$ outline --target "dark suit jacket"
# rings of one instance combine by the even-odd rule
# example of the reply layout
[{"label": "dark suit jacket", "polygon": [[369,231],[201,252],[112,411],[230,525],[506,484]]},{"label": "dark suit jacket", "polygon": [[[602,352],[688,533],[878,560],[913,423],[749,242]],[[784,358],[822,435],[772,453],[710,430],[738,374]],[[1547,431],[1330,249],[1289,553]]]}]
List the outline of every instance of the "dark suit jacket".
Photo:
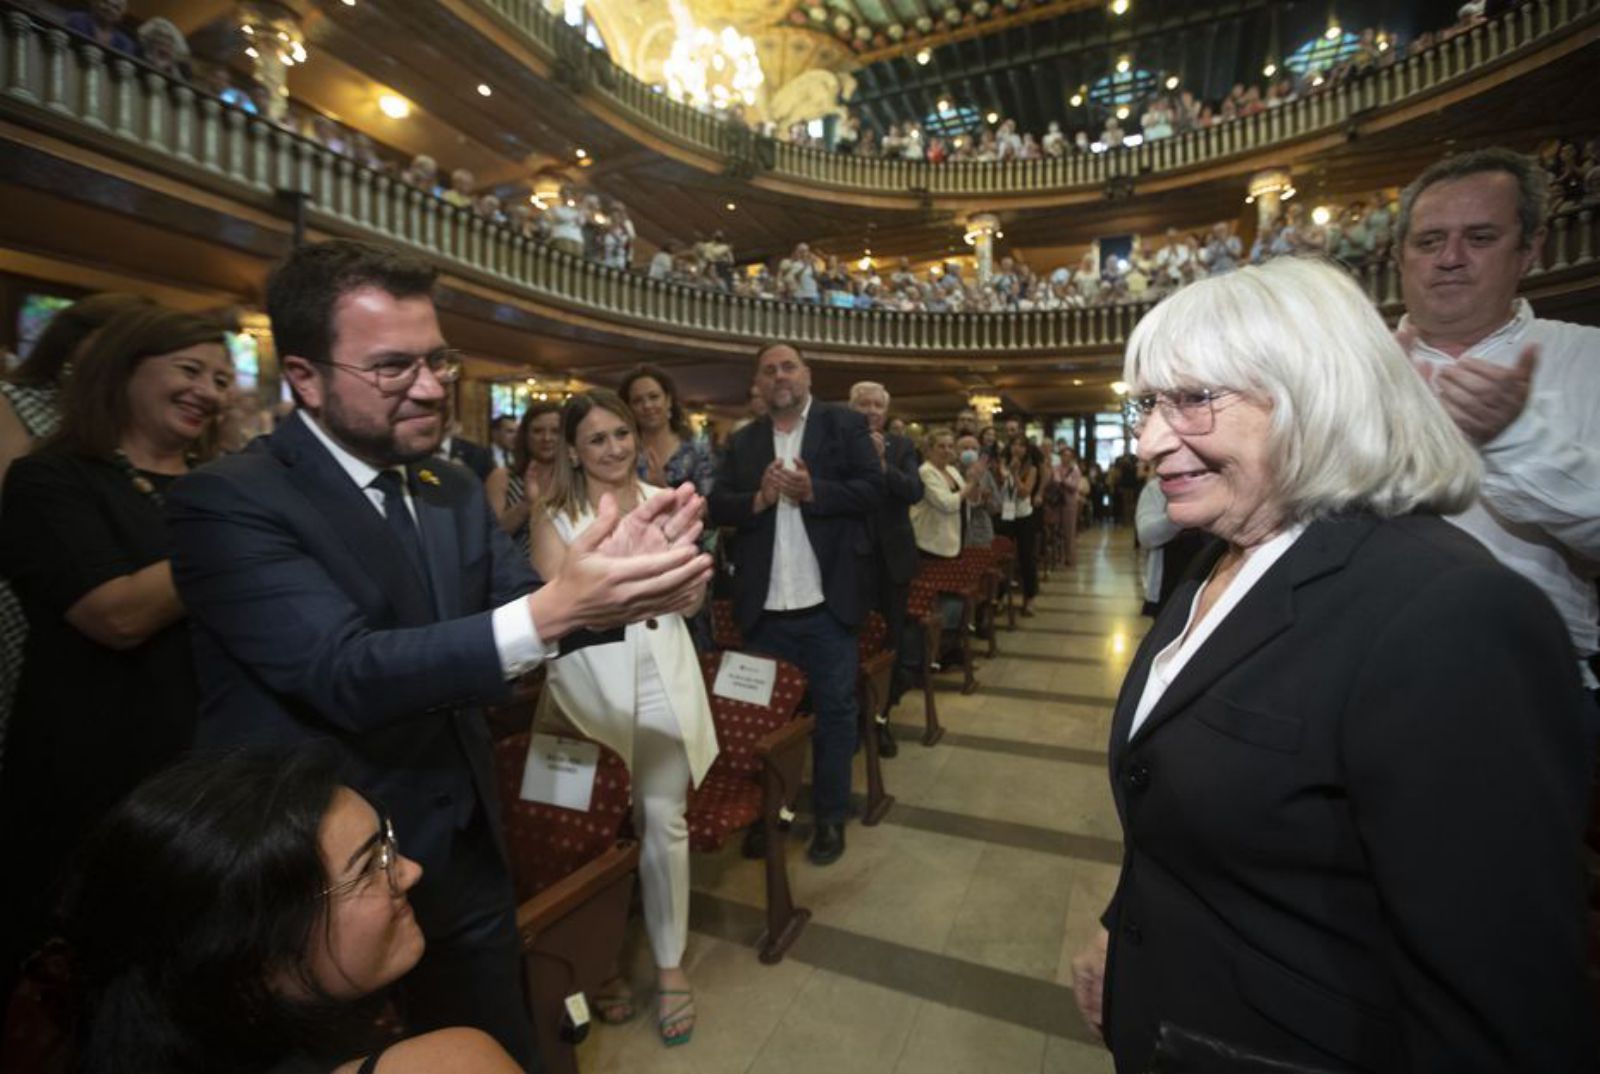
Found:
[{"label": "dark suit jacket", "polygon": [[494,457],[489,448],[459,436],[453,436],[450,441],[449,454],[450,459],[464,466],[472,472],[481,480],[485,480],[494,467]]},{"label": "dark suit jacket", "polygon": [[[860,624],[870,606],[872,546],[866,529],[866,514],[876,507],[884,492],[884,477],[869,436],[865,418],[847,407],[812,399],[800,451],[812,477],[813,501],[801,506],[807,534],[819,562],[826,606],[846,627]],[[766,468],[774,457],[772,421],[768,416],[754,420],[734,434],[723,457],[709,501],[712,520],[717,525],[738,527],[733,553],[735,568],[735,616],[743,632],[752,630],[765,605],[772,564],[777,506],[755,514],[752,503]]]},{"label": "dark suit jacket", "polygon": [[439,610],[431,607],[422,579],[371,502],[297,415],[238,455],[219,459],[177,482],[168,498],[175,582],[191,620],[202,699],[196,745],[290,747],[316,738],[333,741],[346,762],[348,781],[389,809],[409,855],[428,865],[445,860],[453,833],[470,815],[474,801],[497,818],[488,733],[478,705],[508,693],[493,636],[490,614],[496,606],[536,587],[536,577],[490,516],[480,482],[454,464],[431,458],[413,466],[411,486]]},{"label": "dark suit jacket", "polygon": [[919,557],[909,513],[910,506],[922,500],[925,491],[919,471],[920,458],[912,442],[907,437],[888,434],[886,438],[884,476],[885,494],[878,502],[876,510],[868,514],[869,534],[877,551],[879,563],[889,581],[896,584],[907,584],[918,569]]},{"label": "dark suit jacket", "polygon": [[[1462,532],[1432,515],[1387,520],[1358,516],[1315,522],[1247,594],[1171,685],[1130,743],[1127,736],[1154,656],[1183,630],[1198,582],[1186,581],[1152,627],[1125,680],[1112,727],[1109,767],[1126,841],[1122,878],[1105,920],[1112,937],[1106,980],[1106,1031],[1121,1074],[1145,1071],[1162,1020],[1268,1054],[1335,1071],[1594,1071],[1593,1009],[1585,985],[1585,884],[1581,842],[1594,759],[1583,751],[1581,693],[1561,623],[1543,595]],[[1223,550],[1215,542],[1196,565],[1202,578]]]}]

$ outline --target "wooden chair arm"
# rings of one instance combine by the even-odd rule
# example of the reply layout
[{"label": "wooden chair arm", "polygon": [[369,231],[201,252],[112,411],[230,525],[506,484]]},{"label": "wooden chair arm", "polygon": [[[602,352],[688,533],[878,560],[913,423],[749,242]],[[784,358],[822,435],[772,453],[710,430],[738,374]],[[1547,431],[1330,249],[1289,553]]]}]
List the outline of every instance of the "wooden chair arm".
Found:
[{"label": "wooden chair arm", "polygon": [[760,738],[753,746],[754,752],[769,766],[780,762],[786,755],[800,748],[808,741],[815,724],[815,717],[807,715],[791,719]]},{"label": "wooden chair arm", "polygon": [[622,840],[566,877],[519,905],[517,912],[517,924],[524,950],[529,949],[540,934],[602,891],[637,869],[640,851],[637,841]]}]

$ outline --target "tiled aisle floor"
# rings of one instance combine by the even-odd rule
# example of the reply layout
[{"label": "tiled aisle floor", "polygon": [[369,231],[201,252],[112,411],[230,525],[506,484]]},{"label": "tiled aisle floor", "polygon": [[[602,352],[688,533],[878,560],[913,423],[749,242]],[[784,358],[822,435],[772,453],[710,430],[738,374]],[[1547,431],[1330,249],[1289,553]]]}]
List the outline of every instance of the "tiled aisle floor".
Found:
[{"label": "tiled aisle floor", "polygon": [[[689,1046],[667,1050],[654,1033],[653,997],[641,992],[641,1015],[627,1027],[597,1026],[578,1053],[583,1073],[873,1074],[1104,1074],[1112,1069],[1108,1054],[1088,1037],[1071,1003],[1069,959],[1093,929],[1115,882],[1121,842],[1104,766],[1111,705],[1144,628],[1128,535],[1095,529],[1079,536],[1078,565],[1044,583],[1034,617],[1001,634],[998,658],[979,662],[977,693],[940,692],[937,701],[947,738],[933,749],[920,746],[921,694],[909,694],[892,715],[902,750],[885,765],[885,783],[897,802],[881,826],[849,825],[846,857],[822,870],[804,861],[804,838],[791,839],[791,875],[798,901],[813,910],[813,920],[783,963],[764,967],[751,946],[762,929],[761,865],[740,859],[737,848],[692,859],[694,902],[686,968],[695,988],[700,1023]],[[635,982],[653,980],[644,943],[632,942]]]}]

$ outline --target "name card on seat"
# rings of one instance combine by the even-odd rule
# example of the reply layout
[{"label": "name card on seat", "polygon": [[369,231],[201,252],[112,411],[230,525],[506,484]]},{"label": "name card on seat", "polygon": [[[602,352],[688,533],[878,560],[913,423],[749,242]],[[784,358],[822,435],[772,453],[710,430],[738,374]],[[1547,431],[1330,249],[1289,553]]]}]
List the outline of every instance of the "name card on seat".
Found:
[{"label": "name card on seat", "polygon": [[600,745],[595,742],[535,732],[531,737],[520,790],[521,799],[586,813],[590,807],[600,755]]},{"label": "name card on seat", "polygon": [[731,651],[722,653],[721,663],[712,689],[716,696],[766,707],[770,705],[776,677],[777,662],[771,659]]}]

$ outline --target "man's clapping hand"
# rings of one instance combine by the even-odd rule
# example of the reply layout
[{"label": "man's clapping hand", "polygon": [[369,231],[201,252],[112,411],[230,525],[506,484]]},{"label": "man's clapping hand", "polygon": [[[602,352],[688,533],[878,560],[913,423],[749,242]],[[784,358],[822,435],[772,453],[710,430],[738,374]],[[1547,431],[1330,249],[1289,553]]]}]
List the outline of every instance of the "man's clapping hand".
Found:
[{"label": "man's clapping hand", "polygon": [[808,468],[803,459],[795,458],[793,469],[784,468],[779,471],[780,489],[783,495],[798,503],[809,503],[813,497],[812,479]]},{"label": "man's clapping hand", "polygon": [[1450,365],[1438,366],[1413,356],[1417,336],[1409,330],[1401,330],[1395,336],[1420,374],[1432,387],[1448,415],[1469,439],[1480,446],[1493,440],[1520,416],[1528,400],[1539,355],[1537,343],[1524,347],[1513,366],[1505,367],[1473,358],[1462,358]]},{"label": "man's clapping hand", "polygon": [[658,494],[621,519],[614,498],[603,495],[593,522],[569,545],[559,574],[529,597],[529,606],[541,637],[548,642],[580,628],[605,629],[665,614],[690,610],[697,605],[713,569],[711,557],[700,553],[695,543],[702,529],[703,503],[688,483],[671,492]]}]

